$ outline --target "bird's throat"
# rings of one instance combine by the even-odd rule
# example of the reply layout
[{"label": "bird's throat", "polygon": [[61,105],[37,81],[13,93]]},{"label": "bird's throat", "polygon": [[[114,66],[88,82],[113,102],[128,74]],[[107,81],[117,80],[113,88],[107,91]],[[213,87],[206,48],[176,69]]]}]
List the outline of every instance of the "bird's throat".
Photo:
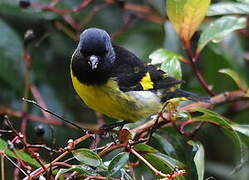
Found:
[{"label": "bird's throat", "polygon": [[85,63],[79,59],[74,59],[71,61],[71,65],[72,75],[78,79],[78,81],[84,84],[91,85],[102,85],[104,84],[108,81],[109,75],[111,73],[103,71],[99,69],[93,69],[86,63]]}]

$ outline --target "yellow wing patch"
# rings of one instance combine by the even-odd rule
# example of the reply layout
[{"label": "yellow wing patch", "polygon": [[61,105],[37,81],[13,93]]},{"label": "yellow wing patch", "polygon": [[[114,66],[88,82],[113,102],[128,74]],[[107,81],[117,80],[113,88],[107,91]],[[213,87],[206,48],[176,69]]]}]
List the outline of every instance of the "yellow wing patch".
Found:
[{"label": "yellow wing patch", "polygon": [[141,79],[140,83],[144,90],[154,89],[152,88],[154,87],[153,84],[154,84],[152,80],[151,79],[150,73],[148,71],[142,79]]}]

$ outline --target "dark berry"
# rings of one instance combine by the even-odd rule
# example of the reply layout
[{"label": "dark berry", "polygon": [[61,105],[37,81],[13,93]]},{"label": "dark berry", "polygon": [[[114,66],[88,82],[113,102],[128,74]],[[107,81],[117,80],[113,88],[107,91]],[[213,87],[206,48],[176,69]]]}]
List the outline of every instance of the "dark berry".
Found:
[{"label": "dark berry", "polygon": [[126,2],[126,0],[118,0],[118,5],[123,8]]},{"label": "dark berry", "polygon": [[17,139],[14,144],[14,147],[17,149],[23,149],[24,147],[24,146],[21,140]]},{"label": "dark berry", "polygon": [[43,126],[41,125],[39,125],[35,127],[35,131],[37,136],[40,137],[41,137],[45,134],[45,130]]},{"label": "dark berry", "polygon": [[30,5],[30,1],[28,0],[20,0],[19,2],[19,6],[23,8],[28,8]]}]

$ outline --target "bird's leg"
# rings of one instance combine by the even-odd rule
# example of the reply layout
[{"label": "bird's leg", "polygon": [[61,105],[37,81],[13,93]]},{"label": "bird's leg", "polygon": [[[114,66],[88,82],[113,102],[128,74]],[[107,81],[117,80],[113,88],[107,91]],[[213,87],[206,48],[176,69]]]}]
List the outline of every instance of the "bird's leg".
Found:
[{"label": "bird's leg", "polygon": [[102,125],[99,129],[105,134],[105,133],[109,134],[109,138],[110,136],[112,140],[115,144],[117,144],[117,140],[113,133],[113,132],[117,132],[113,130],[114,128],[119,127],[121,128],[117,131],[119,131],[122,130],[123,126],[129,122],[125,121],[121,121],[119,122],[112,123],[110,124],[106,124]]}]

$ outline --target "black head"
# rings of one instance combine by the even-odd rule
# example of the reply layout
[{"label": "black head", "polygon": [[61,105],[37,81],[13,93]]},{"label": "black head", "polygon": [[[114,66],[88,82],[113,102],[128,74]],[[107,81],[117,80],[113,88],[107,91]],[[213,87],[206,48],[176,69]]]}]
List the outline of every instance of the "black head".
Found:
[{"label": "black head", "polygon": [[[82,32],[80,36],[80,40],[78,45],[72,57],[72,69],[75,76],[84,83],[84,82],[90,84],[93,82],[96,84],[104,83],[103,77],[108,76],[108,75],[112,69],[112,66],[115,60],[115,53],[112,46],[111,39],[107,32],[101,29],[95,28],[89,28]],[[107,81],[108,77],[104,80]]]}]

